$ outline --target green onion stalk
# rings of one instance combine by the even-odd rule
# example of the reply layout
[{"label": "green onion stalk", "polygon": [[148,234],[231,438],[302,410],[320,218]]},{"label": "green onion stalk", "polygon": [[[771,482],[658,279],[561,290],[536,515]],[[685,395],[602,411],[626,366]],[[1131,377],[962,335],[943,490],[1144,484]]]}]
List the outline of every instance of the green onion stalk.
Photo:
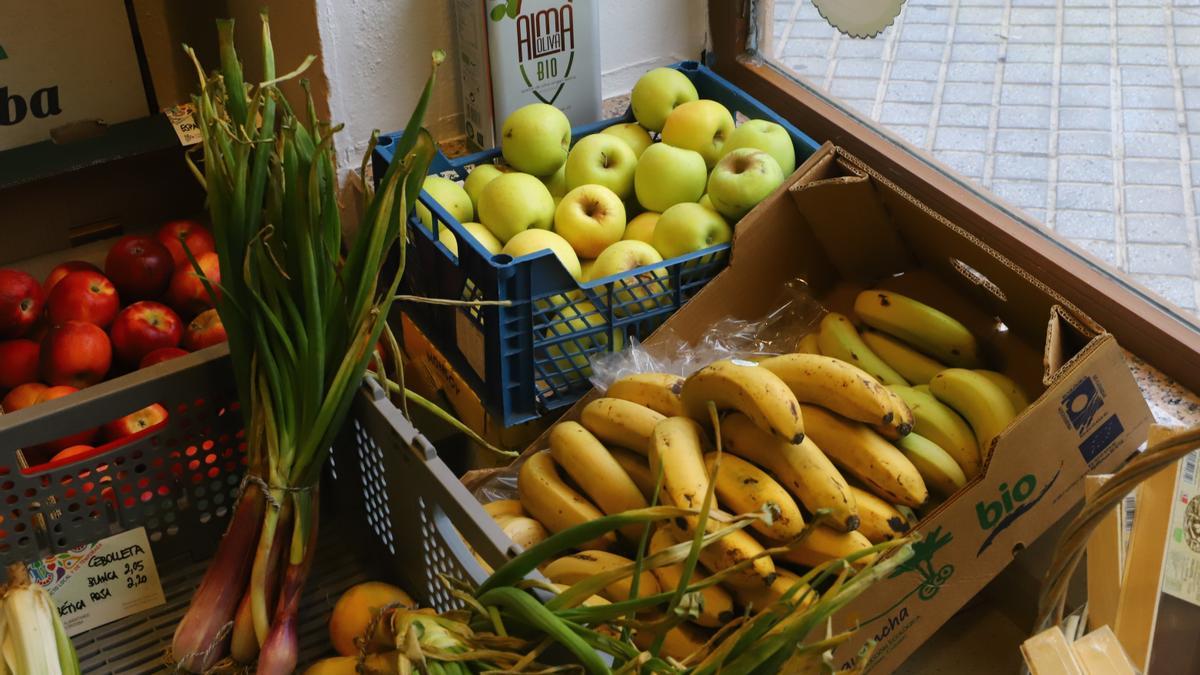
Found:
[{"label": "green onion stalk", "polygon": [[[352,241],[344,241],[339,211],[333,137],[340,128],[318,119],[310,93],[303,116],[292,110],[277,85],[300,76],[314,59],[310,56],[296,70],[277,76],[268,19],[264,11],[261,26],[263,82],[247,84],[234,43],[234,21],[218,21],[220,69],[206,75],[192,50],[184,45],[200,76],[194,116],[203,140],[199,162],[188,156],[188,165],[205,189],[222,276],[220,282],[207,279],[188,253],[216,307],[227,332],[233,375],[247,428],[247,478],[224,537],[173,638],[172,655],[181,669],[202,673],[226,657],[233,642],[238,660],[258,659],[258,673],[293,672],[297,657],[295,610],[314,555],[319,475],[382,333],[404,269],[404,229],[436,146],[422,124],[435,81],[432,71],[379,187],[365,189],[362,221]],[[399,265],[384,275],[390,253],[399,249]],[[435,52],[433,70],[445,57]]]}]

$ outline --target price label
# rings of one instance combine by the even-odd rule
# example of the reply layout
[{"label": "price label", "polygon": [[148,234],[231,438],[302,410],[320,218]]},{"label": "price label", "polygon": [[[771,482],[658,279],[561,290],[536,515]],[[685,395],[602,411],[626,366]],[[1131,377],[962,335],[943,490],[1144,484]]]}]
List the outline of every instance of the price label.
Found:
[{"label": "price label", "polygon": [[173,125],[181,144],[186,147],[200,143],[203,139],[193,117],[194,108],[191,103],[184,103],[167,109],[164,113]]},{"label": "price label", "polygon": [[33,580],[49,592],[57,608],[66,633],[74,635],[166,603],[155,563],[144,528],[138,528],[37,561],[29,567]]}]

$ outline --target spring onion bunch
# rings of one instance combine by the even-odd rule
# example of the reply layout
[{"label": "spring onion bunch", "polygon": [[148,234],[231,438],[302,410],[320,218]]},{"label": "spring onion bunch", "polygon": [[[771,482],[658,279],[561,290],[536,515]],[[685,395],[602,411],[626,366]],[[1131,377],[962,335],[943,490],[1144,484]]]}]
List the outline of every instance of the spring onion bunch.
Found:
[{"label": "spring onion bunch", "polygon": [[[221,284],[202,278],[226,328],[234,376],[247,431],[248,477],[223,540],[175,635],[171,654],[182,669],[203,673],[224,657],[233,643],[238,660],[258,660],[258,673],[292,673],[297,659],[295,612],[314,552],[317,523],[317,481],[381,334],[404,267],[403,228],[435,149],[433,139],[421,126],[435,80],[432,72],[377,191],[367,187],[360,226],[352,241],[344,241],[338,206],[333,136],[341,128],[317,119],[310,95],[304,116],[294,112],[277,88],[280,82],[298,77],[314,58],[284,76],[277,76],[267,16],[262,14],[262,82],[248,85],[233,42],[234,21],[218,21],[220,68],[207,76],[190,48],[185,47],[199,73],[200,91],[194,98],[195,119],[203,139],[201,161],[188,164],[205,188],[222,275]],[[388,255],[399,247],[399,263],[389,277],[381,278]],[[445,56],[434,53],[434,70]]]}]

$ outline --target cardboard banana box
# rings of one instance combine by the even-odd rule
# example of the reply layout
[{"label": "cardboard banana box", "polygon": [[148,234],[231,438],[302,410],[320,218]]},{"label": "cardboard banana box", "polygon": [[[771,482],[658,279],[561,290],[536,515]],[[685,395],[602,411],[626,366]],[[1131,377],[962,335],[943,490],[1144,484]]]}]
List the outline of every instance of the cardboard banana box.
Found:
[{"label": "cardboard banana box", "polygon": [[[834,618],[839,627],[861,626],[855,637],[835,653],[835,666],[848,669],[866,642],[877,641],[866,670],[889,674],[1011,562],[1013,557],[1082,500],[1084,475],[1111,472],[1129,458],[1146,439],[1152,416],[1113,336],[1014,260],[1006,259],[974,235],[953,224],[838,147],[827,143],[778,189],[737,224],[730,265],[644,343],[648,349],[681,339],[695,343],[712,323],[731,315],[753,320],[767,314],[784,283],[797,278],[805,280],[816,297],[831,310],[847,311],[857,291],[875,286],[898,291],[946,311],[979,335],[987,363],[1012,375],[1035,400],[999,436],[983,472],[954,495],[925,514],[916,529],[924,536],[913,559],[892,577],[880,582]],[[599,395],[593,391],[561,418],[576,419],[584,405]],[[547,447],[545,435],[533,443],[526,453]],[[485,476],[477,473],[463,479],[474,485]]]}]

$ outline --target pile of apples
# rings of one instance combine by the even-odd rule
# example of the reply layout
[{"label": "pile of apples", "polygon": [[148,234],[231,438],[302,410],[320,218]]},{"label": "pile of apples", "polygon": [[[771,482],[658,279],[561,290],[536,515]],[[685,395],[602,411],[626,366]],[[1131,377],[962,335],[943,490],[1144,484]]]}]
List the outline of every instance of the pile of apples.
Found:
[{"label": "pile of apples", "polygon": [[[733,224],[782,183],[796,166],[792,138],[782,126],[767,120],[749,120],[737,127],[729,110],[717,101],[700,99],[694,85],[681,71],[659,67],[644,74],[632,89],[631,104],[636,123],[615,124],[572,143],[569,119],[551,104],[531,104],[512,112],[502,127],[501,150],[505,164],[481,164],[472,169],[462,185],[440,176],[429,176],[422,187],[488,252],[516,258],[549,249],[577,281],[598,280],[730,241]],[[448,228],[441,228],[438,240],[457,256],[457,242]],[[418,204],[418,215],[425,227],[432,228],[430,210]]]},{"label": "pile of apples", "polygon": [[[56,265],[41,284],[28,273],[14,269],[0,269],[0,396],[0,412],[10,412],[66,396],[114,375],[146,367],[225,341],[226,334],[208,293],[187,256],[185,245],[214,286],[221,278],[212,233],[194,220],[177,220],[166,223],[152,236],[130,235],[120,238],[107,253],[103,271],[89,262],[74,260]],[[91,443],[115,441],[161,423],[168,416],[165,407],[155,404],[93,429],[45,443],[42,448],[54,461],[93,450]]]}]

